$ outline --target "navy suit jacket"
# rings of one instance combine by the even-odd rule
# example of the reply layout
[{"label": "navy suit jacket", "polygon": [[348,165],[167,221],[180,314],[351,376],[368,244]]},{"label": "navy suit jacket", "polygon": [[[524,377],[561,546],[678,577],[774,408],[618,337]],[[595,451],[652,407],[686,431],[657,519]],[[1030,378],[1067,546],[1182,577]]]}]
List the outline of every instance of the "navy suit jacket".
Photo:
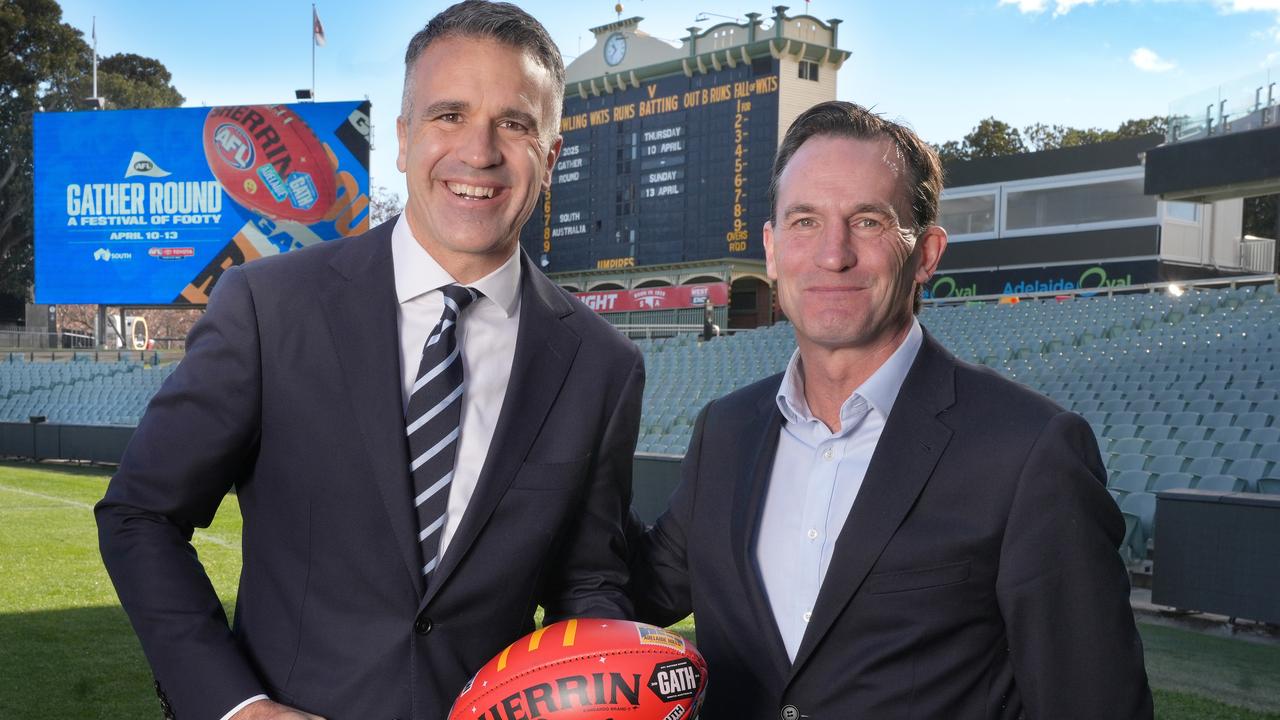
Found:
[{"label": "navy suit jacket", "polygon": [[[642,357],[634,345],[536,269],[522,252],[521,318],[511,376],[489,453],[467,510],[429,589],[423,592],[403,414],[397,316],[390,241],[392,221],[363,234],[227,270],[189,339],[186,357],[154,398],[96,512],[103,558],[169,706],[178,718],[214,719],[258,692],[329,719],[441,719],[469,676],[506,645],[533,629],[534,608],[543,605],[550,621],[565,616],[628,616],[623,520],[631,499],[631,470],[644,378]],[[194,527],[207,527],[223,497],[234,486],[243,516],[243,562],[233,630],[189,542]]]},{"label": "navy suit jacket", "polygon": [[1125,530],[1121,515],[1105,488],[1105,474],[1093,434],[1083,419],[988,370],[960,362],[927,335],[894,405],[841,535],[794,663],[788,659],[757,569],[753,547],[782,421],[775,399],[782,375],[773,376],[709,404],[699,416],[670,507],[643,539],[633,566],[633,596],[640,618],[663,626],[694,612],[699,646],[709,664],[710,683],[703,720],[1010,719],[1151,718],[1152,708],[1140,643],[1128,601],[1128,580],[1117,550]]}]

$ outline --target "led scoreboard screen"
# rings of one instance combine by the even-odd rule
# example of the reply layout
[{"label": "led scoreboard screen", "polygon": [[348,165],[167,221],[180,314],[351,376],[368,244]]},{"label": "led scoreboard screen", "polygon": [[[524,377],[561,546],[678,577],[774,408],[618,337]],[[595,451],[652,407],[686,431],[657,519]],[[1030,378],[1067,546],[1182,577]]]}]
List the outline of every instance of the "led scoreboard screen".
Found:
[{"label": "led scoreboard screen", "polygon": [[142,305],[205,304],[220,275],[229,267],[368,229],[369,102],[339,102],[91,112],[38,113],[34,116],[35,186],[35,293],[37,302]]},{"label": "led scoreboard screen", "polygon": [[761,228],[768,216],[768,179],[778,139],[778,63],[767,57],[705,74],[669,76],[623,90],[584,99],[572,92],[566,96],[561,127],[563,146],[553,174],[551,186],[523,231],[520,241],[547,272],[620,268],[730,257],[763,258]]}]

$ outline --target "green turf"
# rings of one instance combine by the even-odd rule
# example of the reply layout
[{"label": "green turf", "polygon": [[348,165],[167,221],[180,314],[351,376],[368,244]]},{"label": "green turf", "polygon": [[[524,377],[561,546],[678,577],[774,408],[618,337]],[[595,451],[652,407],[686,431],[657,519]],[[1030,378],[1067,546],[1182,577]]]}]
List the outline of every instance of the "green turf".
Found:
[{"label": "green turf", "polygon": [[[0,649],[0,718],[101,718],[106,719],[160,717],[148,667],[99,558],[91,507],[104,493],[107,476],[102,470],[32,468],[21,464],[0,464]],[[234,497],[229,497],[212,528],[197,533],[196,546],[224,600],[233,597],[238,575],[240,521]]]},{"label": "green turf", "polygon": [[[106,471],[0,462],[0,719],[159,718],[148,668],[99,558],[91,508],[106,488]],[[1196,633],[1181,629],[1141,624],[1159,720],[1280,720],[1280,648]],[[197,531],[196,547],[225,603],[230,605],[238,577],[240,518],[234,496],[228,496],[211,529]],[[693,635],[692,619],[676,626],[682,632]]]}]

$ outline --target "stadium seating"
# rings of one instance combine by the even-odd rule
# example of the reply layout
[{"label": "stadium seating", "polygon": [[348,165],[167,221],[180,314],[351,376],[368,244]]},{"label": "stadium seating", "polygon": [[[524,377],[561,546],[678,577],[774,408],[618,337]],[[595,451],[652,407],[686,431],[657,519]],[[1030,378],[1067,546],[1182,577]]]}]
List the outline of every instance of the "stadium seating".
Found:
[{"label": "stadium seating", "polygon": [[[925,328],[961,358],[984,365],[1045,394],[1082,415],[1093,427],[1110,474],[1109,491],[1135,520],[1132,556],[1141,558],[1154,533],[1154,492],[1182,488],[1280,492],[1280,366],[1280,302],[1272,286],[1191,291],[1180,297],[1156,293],[998,304],[927,306],[919,318]],[[640,341],[649,368],[639,452],[680,455],[686,447],[692,419],[705,403],[735,388],[783,370],[795,347],[789,324],[784,323],[703,342],[690,336]]]},{"label": "stadium seating", "polygon": [[[1150,539],[1152,510],[1144,515],[1151,492],[1181,487],[1220,487],[1275,492],[1280,476],[1280,299],[1272,285],[1189,291],[1179,298],[1163,292],[1025,301],[1014,304],[962,304],[926,307],[919,318],[926,329],[957,355],[1046,394],[1061,405],[1082,415],[1092,425],[1109,472],[1111,491],[1140,520],[1135,531]],[[784,322],[703,342],[692,334],[638,341],[648,367],[638,452],[672,456],[684,455],[697,414],[706,403],[735,389],[783,370],[796,347],[791,326]],[[0,356],[0,421],[26,422],[29,415],[46,415],[50,422],[133,425],[172,366],[149,368],[135,362],[25,362]]]},{"label": "stadium seating", "polygon": [[21,353],[12,353],[0,363],[0,422],[27,422],[30,416],[43,416],[51,423],[79,425],[136,425],[150,399],[177,365],[151,367],[139,362],[94,362],[91,355],[78,355],[70,361],[50,362],[25,362]]}]

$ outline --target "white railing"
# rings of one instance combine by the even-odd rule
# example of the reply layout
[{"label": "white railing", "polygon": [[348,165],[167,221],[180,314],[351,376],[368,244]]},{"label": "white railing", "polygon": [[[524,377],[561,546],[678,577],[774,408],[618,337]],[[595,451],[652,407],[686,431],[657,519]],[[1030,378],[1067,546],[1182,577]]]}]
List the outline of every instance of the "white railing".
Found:
[{"label": "white railing", "polygon": [[1242,269],[1252,272],[1265,273],[1274,271],[1276,258],[1276,240],[1271,238],[1259,238],[1251,236],[1247,236],[1240,244],[1240,265]]}]

